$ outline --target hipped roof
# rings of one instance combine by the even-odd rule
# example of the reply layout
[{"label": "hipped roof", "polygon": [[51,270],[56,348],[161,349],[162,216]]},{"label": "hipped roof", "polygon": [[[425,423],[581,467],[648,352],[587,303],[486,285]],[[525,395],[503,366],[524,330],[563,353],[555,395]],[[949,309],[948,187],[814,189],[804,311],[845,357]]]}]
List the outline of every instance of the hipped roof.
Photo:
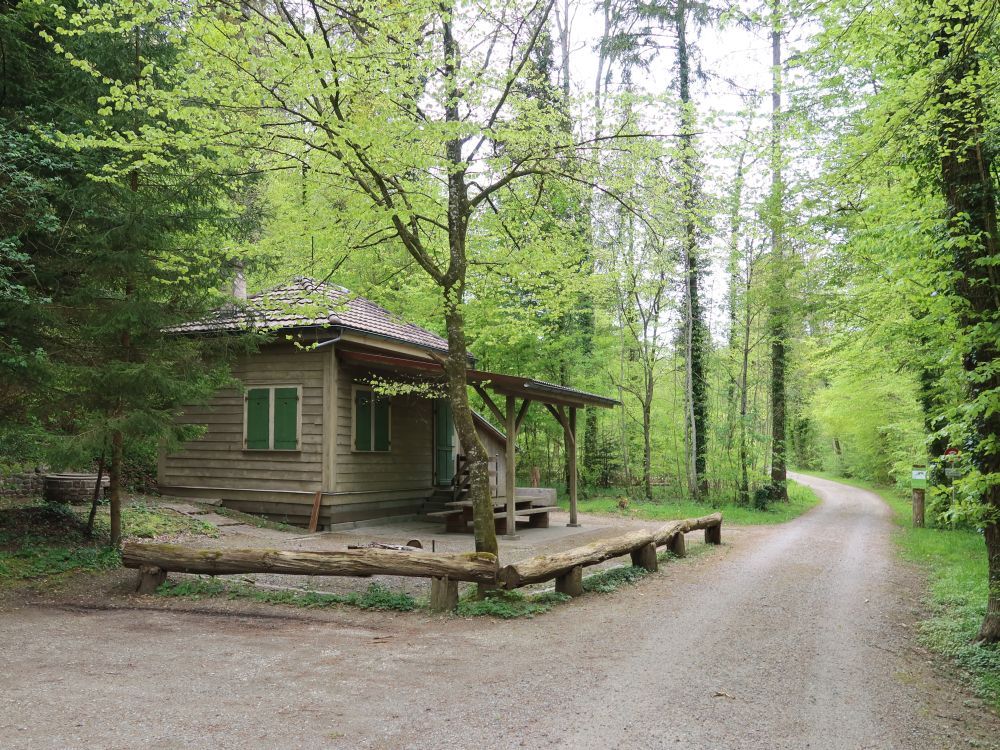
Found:
[{"label": "hipped roof", "polygon": [[320,282],[307,277],[298,277],[292,282],[249,296],[244,304],[230,306],[218,310],[205,318],[173,327],[169,331],[177,333],[206,333],[257,330],[270,331],[309,328],[336,328],[355,331],[436,351],[448,351],[447,341],[439,335],[402,319],[370,300],[355,294],[344,288],[328,282]]}]

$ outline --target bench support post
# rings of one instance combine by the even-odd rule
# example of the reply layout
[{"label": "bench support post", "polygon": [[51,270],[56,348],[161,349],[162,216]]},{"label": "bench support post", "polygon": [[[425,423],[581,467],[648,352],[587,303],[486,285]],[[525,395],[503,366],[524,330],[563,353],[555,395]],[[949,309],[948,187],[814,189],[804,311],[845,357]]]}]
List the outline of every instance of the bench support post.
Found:
[{"label": "bench support post", "polygon": [[166,581],[167,572],[158,567],[150,566],[143,566],[139,568],[139,574],[136,587],[136,592],[140,594],[147,595],[154,594],[159,586]]},{"label": "bench support post", "polygon": [[584,592],[582,582],[582,578],[583,566],[575,566],[571,570],[564,574],[556,577],[556,583],[555,588],[557,592],[573,597],[582,595]]},{"label": "bench support post", "polygon": [[722,541],[721,536],[721,523],[717,525],[706,527],[705,532],[705,543],[707,544],[720,545]]},{"label": "bench support post", "polygon": [[458,602],[458,586],[457,582],[446,577],[432,577],[430,605],[431,610],[435,612],[449,612],[454,610]]},{"label": "bench support post", "polygon": [[668,544],[668,548],[671,553],[678,558],[682,558],[686,556],[686,548],[685,537],[683,533],[679,532],[673,536]]},{"label": "bench support post", "polygon": [[656,572],[658,568],[656,548],[654,543],[649,543],[631,552],[631,557],[632,565],[636,567],[640,567],[650,572]]}]

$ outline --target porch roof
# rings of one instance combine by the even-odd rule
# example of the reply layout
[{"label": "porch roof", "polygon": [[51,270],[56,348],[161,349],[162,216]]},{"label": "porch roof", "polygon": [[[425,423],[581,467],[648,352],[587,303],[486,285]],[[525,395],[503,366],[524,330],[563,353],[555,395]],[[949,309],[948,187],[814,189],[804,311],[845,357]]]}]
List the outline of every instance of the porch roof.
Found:
[{"label": "porch roof", "polygon": [[[470,385],[487,388],[499,394],[513,396],[550,405],[582,408],[588,406],[611,408],[619,405],[619,401],[592,393],[535,379],[474,369],[468,369],[467,380]],[[429,380],[438,380],[444,377],[444,367],[437,362],[399,357],[347,349],[339,349],[338,354],[345,363],[406,374]]]}]

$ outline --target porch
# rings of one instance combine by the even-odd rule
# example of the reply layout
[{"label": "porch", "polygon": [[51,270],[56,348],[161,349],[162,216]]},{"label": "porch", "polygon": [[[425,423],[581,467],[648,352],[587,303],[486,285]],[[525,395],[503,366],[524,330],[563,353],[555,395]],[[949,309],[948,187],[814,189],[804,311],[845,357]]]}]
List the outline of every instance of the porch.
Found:
[{"label": "porch", "polygon": [[[554,489],[545,497],[525,497],[523,488],[516,488],[516,438],[532,404],[539,403],[562,427],[565,454],[568,460],[569,515],[566,525],[572,529],[580,525],[577,509],[577,412],[583,408],[612,408],[620,404],[616,400],[535,379],[471,369],[467,370],[467,383],[476,391],[491,414],[506,430],[502,435],[505,445],[502,468],[496,453],[497,463],[491,467],[494,501],[494,519],[498,533],[511,540],[518,538],[517,527],[548,528],[555,505]],[[442,365],[436,362],[343,348],[337,354],[345,365],[392,379],[439,382],[445,377]],[[438,501],[443,507],[429,507],[428,516],[445,521],[447,531],[468,531],[472,517],[468,472],[463,470],[461,457],[456,455],[455,471],[446,486],[440,479],[442,472],[437,467],[438,487],[430,501]],[[441,447],[439,441],[435,446],[435,466],[442,467]],[[502,475],[507,479],[501,492],[495,477]],[[438,442],[439,423],[436,419],[435,434]]]}]

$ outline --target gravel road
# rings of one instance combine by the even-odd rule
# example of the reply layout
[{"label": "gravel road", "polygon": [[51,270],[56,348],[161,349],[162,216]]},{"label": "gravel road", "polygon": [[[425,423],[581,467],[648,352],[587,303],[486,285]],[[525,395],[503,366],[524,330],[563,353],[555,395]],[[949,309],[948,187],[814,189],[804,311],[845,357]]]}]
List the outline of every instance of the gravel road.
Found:
[{"label": "gravel road", "polygon": [[894,560],[889,512],[875,495],[835,483],[801,476],[823,496],[823,505],[790,524],[725,532],[725,547],[665,566],[662,572],[614,595],[587,595],[534,620],[502,622],[416,615],[382,615],[351,611],[316,612],[212,602],[165,607],[136,600],[111,609],[61,603],[0,611],[0,748],[549,748],[764,748],[996,748],[1000,723],[914,644],[913,625],[919,612],[920,575]]}]

